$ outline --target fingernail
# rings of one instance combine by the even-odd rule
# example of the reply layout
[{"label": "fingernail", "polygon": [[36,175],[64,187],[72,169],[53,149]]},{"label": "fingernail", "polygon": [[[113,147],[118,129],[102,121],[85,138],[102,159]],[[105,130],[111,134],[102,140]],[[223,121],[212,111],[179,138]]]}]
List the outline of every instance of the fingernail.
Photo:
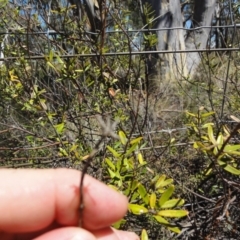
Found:
[{"label": "fingernail", "polygon": [[93,240],[93,239],[91,236],[90,238],[87,236],[85,236],[77,234],[77,235],[74,236],[69,239],[70,240]]},{"label": "fingernail", "polygon": [[119,239],[120,240],[140,240],[140,239],[135,233],[131,232],[122,231],[118,231],[116,232]]},{"label": "fingernail", "polygon": [[82,231],[78,233],[76,233],[69,238],[69,240],[94,240],[95,238],[92,234],[86,231]]}]

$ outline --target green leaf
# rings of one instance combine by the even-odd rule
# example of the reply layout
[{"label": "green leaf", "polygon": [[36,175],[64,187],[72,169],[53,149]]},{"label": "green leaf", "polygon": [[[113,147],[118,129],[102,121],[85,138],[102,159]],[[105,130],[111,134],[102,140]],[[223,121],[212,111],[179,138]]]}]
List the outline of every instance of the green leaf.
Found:
[{"label": "green leaf", "polygon": [[114,150],[114,149],[109,146],[107,146],[107,148],[113,155],[113,156],[117,158],[121,156],[121,155]]},{"label": "green leaf", "polygon": [[224,149],[224,151],[230,151],[228,152],[239,150],[240,148],[240,144],[232,145],[227,144]]},{"label": "green leaf", "polygon": [[132,183],[131,190],[132,192],[137,188],[139,183],[135,180],[134,179]]},{"label": "green leaf", "polygon": [[108,170],[109,174],[111,178],[112,179],[116,177],[115,171],[114,173],[109,167]]},{"label": "green leaf", "polygon": [[133,169],[133,167],[130,160],[126,158],[124,158],[123,163],[124,166],[127,170],[132,169]]},{"label": "green leaf", "polygon": [[0,0],[0,8],[2,8],[6,6],[8,2],[8,0]]},{"label": "green leaf", "polygon": [[52,61],[54,56],[54,54],[53,50],[50,50],[49,55],[49,61]]},{"label": "green leaf", "polygon": [[161,188],[166,186],[172,183],[173,181],[173,179],[169,179],[159,182],[157,182],[156,185],[157,187],[155,188]]},{"label": "green leaf", "polygon": [[201,117],[206,118],[207,117],[215,114],[215,112],[207,112],[209,113],[201,114]]},{"label": "green leaf", "polygon": [[165,217],[175,218],[179,218],[184,217],[188,215],[188,211],[184,210],[162,210],[158,212],[157,215]]},{"label": "green leaf", "polygon": [[140,215],[148,212],[148,209],[140,205],[134,204],[128,204],[128,207],[129,211],[136,215]]},{"label": "green leaf", "polygon": [[81,73],[85,70],[79,69],[75,70],[75,72],[77,72]]},{"label": "green leaf", "polygon": [[51,62],[47,61],[47,65],[48,65],[52,68],[57,72],[57,70]]},{"label": "green leaf", "polygon": [[138,143],[137,145],[136,143],[132,145],[127,151],[125,155],[126,157],[130,155],[130,154],[138,149]]},{"label": "green leaf", "polygon": [[229,154],[232,155],[238,155],[239,157],[240,153],[239,151],[228,151],[224,150],[224,152]]},{"label": "green leaf", "polygon": [[193,117],[197,117],[197,115],[189,112],[187,111],[186,110],[186,114]]},{"label": "green leaf", "polygon": [[151,185],[155,184],[158,179],[159,179],[159,175],[156,175],[151,181]]},{"label": "green leaf", "polygon": [[220,160],[218,160],[219,165],[225,169],[223,170],[225,170],[235,175],[240,175],[240,170],[237,169],[228,164],[227,164],[224,162]]},{"label": "green leaf", "polygon": [[123,131],[119,131],[119,136],[120,140],[123,145],[127,145],[126,144],[128,140],[124,132]]},{"label": "green leaf", "polygon": [[142,229],[141,236],[141,240],[148,240],[149,239],[148,236],[147,231],[144,229]]},{"label": "green leaf", "polygon": [[145,188],[142,184],[139,184],[138,187],[138,191],[141,197],[146,204],[150,203],[149,202],[149,197]]},{"label": "green leaf", "polygon": [[62,123],[55,125],[54,126],[54,127],[58,134],[62,134],[63,132],[64,127],[65,125],[63,121]]},{"label": "green leaf", "polygon": [[154,192],[152,193],[151,193],[150,198],[149,202],[150,200],[150,205],[151,209],[154,209],[156,204],[156,194]]},{"label": "green leaf", "polygon": [[167,226],[168,229],[178,234],[182,232],[181,231],[178,227],[171,227]]},{"label": "green leaf", "polygon": [[209,123],[208,128],[208,136],[212,144],[213,143],[215,146],[217,144],[216,140],[213,134],[213,129],[211,125]]},{"label": "green leaf", "polygon": [[122,219],[113,224],[112,225],[115,229],[119,229],[121,226],[122,225],[126,223],[126,220],[124,219]]},{"label": "green leaf", "polygon": [[148,162],[145,162],[141,153],[138,153],[137,157],[140,165],[144,165]]},{"label": "green leaf", "polygon": [[130,143],[131,145],[136,143],[139,144],[142,139],[142,137],[138,137],[138,138],[131,140]]},{"label": "green leaf", "polygon": [[160,207],[163,208],[169,208],[178,207],[183,205],[185,201],[182,199],[172,199],[167,201]]},{"label": "green leaf", "polygon": [[159,203],[160,207],[162,207],[162,206],[165,202],[169,200],[169,199],[172,195],[174,191],[174,187],[172,184],[162,195],[160,198]]},{"label": "green leaf", "polygon": [[61,156],[68,156],[68,154],[65,149],[64,149],[60,147],[59,150]]},{"label": "green leaf", "polygon": [[175,227],[171,226],[169,222],[165,219],[163,217],[154,215],[153,217],[161,224],[166,225],[167,228],[172,231],[176,233],[180,233],[182,231],[177,227]]},{"label": "green leaf", "polygon": [[61,56],[56,55],[56,56],[58,63],[63,64],[64,64],[64,61],[59,57]]},{"label": "green leaf", "polygon": [[161,178],[160,176],[155,185],[156,190],[157,189],[160,188],[162,183],[163,183],[166,178],[166,175],[162,175]]},{"label": "green leaf", "polygon": [[217,139],[218,148],[220,149],[222,147],[223,141],[223,135],[220,133]]},{"label": "green leaf", "polygon": [[156,215],[153,216],[159,223],[164,224],[169,224],[169,222],[167,220],[160,216]]},{"label": "green leaf", "polygon": [[112,169],[115,170],[115,166],[110,159],[106,158],[105,157],[105,161],[108,166]]}]

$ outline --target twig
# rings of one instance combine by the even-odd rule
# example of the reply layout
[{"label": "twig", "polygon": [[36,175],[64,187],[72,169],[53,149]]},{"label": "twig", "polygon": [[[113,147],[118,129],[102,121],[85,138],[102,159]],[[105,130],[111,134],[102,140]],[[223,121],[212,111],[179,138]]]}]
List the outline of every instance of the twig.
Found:
[{"label": "twig", "polygon": [[96,144],[94,148],[87,158],[85,160],[85,165],[83,168],[80,179],[80,187],[79,185],[80,191],[80,197],[79,218],[79,226],[82,227],[83,225],[83,220],[84,200],[84,195],[83,186],[85,174],[87,173],[87,170],[91,163],[93,159],[99,151],[103,142],[106,137],[111,137],[117,139],[118,139],[118,135],[114,133],[115,127],[116,129],[117,122],[115,122],[111,123],[110,118],[107,118],[106,124],[100,115],[97,115],[96,117],[98,121],[101,128],[101,137]]}]

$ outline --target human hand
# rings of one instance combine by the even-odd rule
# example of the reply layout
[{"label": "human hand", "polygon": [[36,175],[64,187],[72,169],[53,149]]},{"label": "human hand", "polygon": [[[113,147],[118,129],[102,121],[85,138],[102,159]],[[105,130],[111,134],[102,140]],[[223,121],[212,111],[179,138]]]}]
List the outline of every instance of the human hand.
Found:
[{"label": "human hand", "polygon": [[0,240],[28,240],[32,239],[39,240],[138,240],[139,238],[133,233],[113,229],[109,226],[123,217],[127,210],[127,201],[126,197],[108,187],[102,183],[87,175],[85,176],[83,185],[84,199],[83,222],[83,228],[78,228],[79,214],[79,193],[80,195],[79,187],[80,175],[79,171],[68,169],[33,170],[29,169],[8,170],[2,169],[0,172]]}]

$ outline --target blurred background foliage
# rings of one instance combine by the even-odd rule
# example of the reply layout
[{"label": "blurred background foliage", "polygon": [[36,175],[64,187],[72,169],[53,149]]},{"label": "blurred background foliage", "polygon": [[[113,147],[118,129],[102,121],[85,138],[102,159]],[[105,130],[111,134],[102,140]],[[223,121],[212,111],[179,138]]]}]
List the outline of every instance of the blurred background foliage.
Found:
[{"label": "blurred background foliage", "polygon": [[[111,122],[116,124],[115,133],[119,136],[118,140],[105,136],[87,172],[128,196],[130,204],[127,216],[114,227],[135,231],[144,239],[209,239],[221,237],[237,239],[240,233],[240,209],[236,199],[240,197],[239,186],[239,133],[240,125],[239,107],[239,53],[230,49],[239,47],[239,32],[237,24],[239,19],[239,1],[219,1],[222,16],[220,25],[235,24],[235,28],[211,30],[207,48],[215,47],[217,51],[199,53],[201,61],[194,75],[175,78],[166,70],[165,61],[154,54],[133,54],[138,51],[154,50],[159,40],[155,32],[130,31],[136,29],[142,29],[146,22],[150,24],[154,18],[154,12],[148,3],[144,5],[145,19],[141,14],[141,6],[134,1],[114,1],[104,2],[99,9],[99,17],[103,23],[100,30],[92,33],[91,24],[86,14],[80,19],[76,12],[76,6],[64,0],[60,1],[12,1],[0,0],[1,21],[0,26],[0,115],[0,168],[51,168],[64,167],[82,169],[88,156],[102,137],[101,123],[97,120],[100,116],[103,122]],[[194,1],[180,1],[185,25],[190,18]],[[212,22],[213,26],[219,19],[215,16]],[[219,49],[228,47],[230,50],[221,51]]]}]

